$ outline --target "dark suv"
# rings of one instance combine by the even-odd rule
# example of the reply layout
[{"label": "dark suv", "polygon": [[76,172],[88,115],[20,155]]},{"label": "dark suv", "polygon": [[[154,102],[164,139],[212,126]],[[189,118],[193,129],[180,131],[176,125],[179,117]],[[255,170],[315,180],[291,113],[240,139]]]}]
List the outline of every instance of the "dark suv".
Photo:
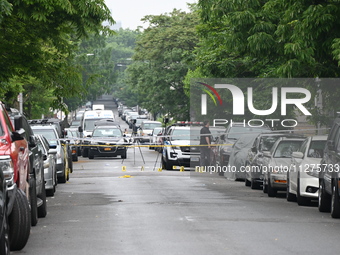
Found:
[{"label": "dark suv", "polygon": [[340,181],[340,117],[337,117],[334,122],[330,132],[327,139],[327,143],[325,149],[319,173],[319,212],[331,212],[331,216],[334,218],[340,218],[340,187],[339,189]]},{"label": "dark suv", "polygon": [[29,179],[30,205],[31,203],[31,221],[32,227],[36,225],[38,221],[38,217],[45,217],[47,214],[46,195],[44,175],[44,164],[43,153],[37,143],[37,138],[33,132],[26,118],[22,115],[16,109],[12,109],[9,113],[11,119],[14,124],[16,131],[21,129],[25,130],[24,136],[28,142],[30,154],[29,155],[30,164]]}]

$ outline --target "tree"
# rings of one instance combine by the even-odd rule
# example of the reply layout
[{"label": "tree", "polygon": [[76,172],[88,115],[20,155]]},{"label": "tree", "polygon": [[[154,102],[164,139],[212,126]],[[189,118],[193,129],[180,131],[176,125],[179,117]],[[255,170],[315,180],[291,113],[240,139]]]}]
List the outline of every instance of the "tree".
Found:
[{"label": "tree", "polygon": [[112,31],[108,28],[103,26],[102,22],[107,20],[112,24],[114,21],[110,15],[110,11],[105,5],[103,0],[82,0],[54,1],[42,0],[36,1],[22,0],[23,1],[12,0],[8,1],[1,1],[0,4],[5,5],[6,10],[0,13],[0,29],[2,32],[0,35],[0,55],[2,60],[0,63],[0,82],[8,85],[7,87],[2,86],[2,90],[0,94],[4,95],[5,100],[11,101],[10,95],[17,94],[9,80],[13,77],[32,77],[39,80],[47,90],[52,90],[56,99],[53,106],[61,109],[64,105],[62,101],[64,96],[75,96],[83,90],[81,77],[79,74],[79,69],[73,65],[73,57],[72,52],[77,51],[80,38],[85,38],[91,33],[105,35]]},{"label": "tree", "polygon": [[186,94],[184,88],[183,80],[188,70],[188,61],[191,57],[191,53],[196,45],[197,40],[195,27],[198,23],[198,16],[194,13],[188,13],[174,9],[171,13],[167,14],[147,16],[143,19],[151,24],[144,31],[138,39],[135,53],[133,57],[134,62],[127,68],[127,86],[123,89],[130,91],[139,98],[136,103],[147,109],[155,115],[158,113],[167,114],[171,117],[185,119],[189,119],[189,99]]}]

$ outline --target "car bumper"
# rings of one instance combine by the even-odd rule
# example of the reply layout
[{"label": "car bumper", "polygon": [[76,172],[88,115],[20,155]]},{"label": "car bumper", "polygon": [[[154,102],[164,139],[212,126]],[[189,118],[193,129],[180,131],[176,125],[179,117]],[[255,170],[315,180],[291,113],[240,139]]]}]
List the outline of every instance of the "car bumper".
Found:
[{"label": "car bumper", "polygon": [[318,197],[319,179],[315,177],[310,176],[306,177],[308,176],[301,178],[300,179],[300,195],[304,197],[312,198],[317,199]]},{"label": "car bumper", "polygon": [[270,179],[271,187],[276,189],[279,190],[286,190],[287,186],[287,177],[286,173],[284,174],[272,174],[270,175]]},{"label": "car bumper", "polygon": [[114,147],[90,147],[89,149],[89,153],[94,156],[112,157],[125,154],[127,149],[126,148]]}]

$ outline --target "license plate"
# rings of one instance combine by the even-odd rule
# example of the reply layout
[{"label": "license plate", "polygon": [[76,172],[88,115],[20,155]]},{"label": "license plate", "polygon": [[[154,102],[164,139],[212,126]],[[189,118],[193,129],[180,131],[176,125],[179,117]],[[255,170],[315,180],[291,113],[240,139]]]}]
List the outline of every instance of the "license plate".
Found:
[{"label": "license plate", "polygon": [[195,158],[191,158],[191,161],[198,162],[199,160],[199,158],[197,157],[193,157]]},{"label": "license plate", "polygon": [[105,151],[111,151],[111,148],[104,148]]}]

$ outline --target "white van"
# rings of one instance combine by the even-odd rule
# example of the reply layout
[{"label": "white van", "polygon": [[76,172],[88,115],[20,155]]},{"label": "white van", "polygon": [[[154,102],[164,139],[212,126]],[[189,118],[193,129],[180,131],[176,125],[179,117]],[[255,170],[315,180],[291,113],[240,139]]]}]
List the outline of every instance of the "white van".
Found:
[{"label": "white van", "polygon": [[104,108],[104,104],[93,104],[92,109],[92,110],[96,111],[97,110],[104,110],[105,106]]},{"label": "white van", "polygon": [[115,119],[114,114],[112,110],[95,110],[91,111],[86,111],[83,116],[82,123],[81,121],[81,125],[83,132],[83,137],[88,137],[86,136],[91,135],[94,128],[94,125],[96,121],[103,119],[109,119],[115,121]]}]

